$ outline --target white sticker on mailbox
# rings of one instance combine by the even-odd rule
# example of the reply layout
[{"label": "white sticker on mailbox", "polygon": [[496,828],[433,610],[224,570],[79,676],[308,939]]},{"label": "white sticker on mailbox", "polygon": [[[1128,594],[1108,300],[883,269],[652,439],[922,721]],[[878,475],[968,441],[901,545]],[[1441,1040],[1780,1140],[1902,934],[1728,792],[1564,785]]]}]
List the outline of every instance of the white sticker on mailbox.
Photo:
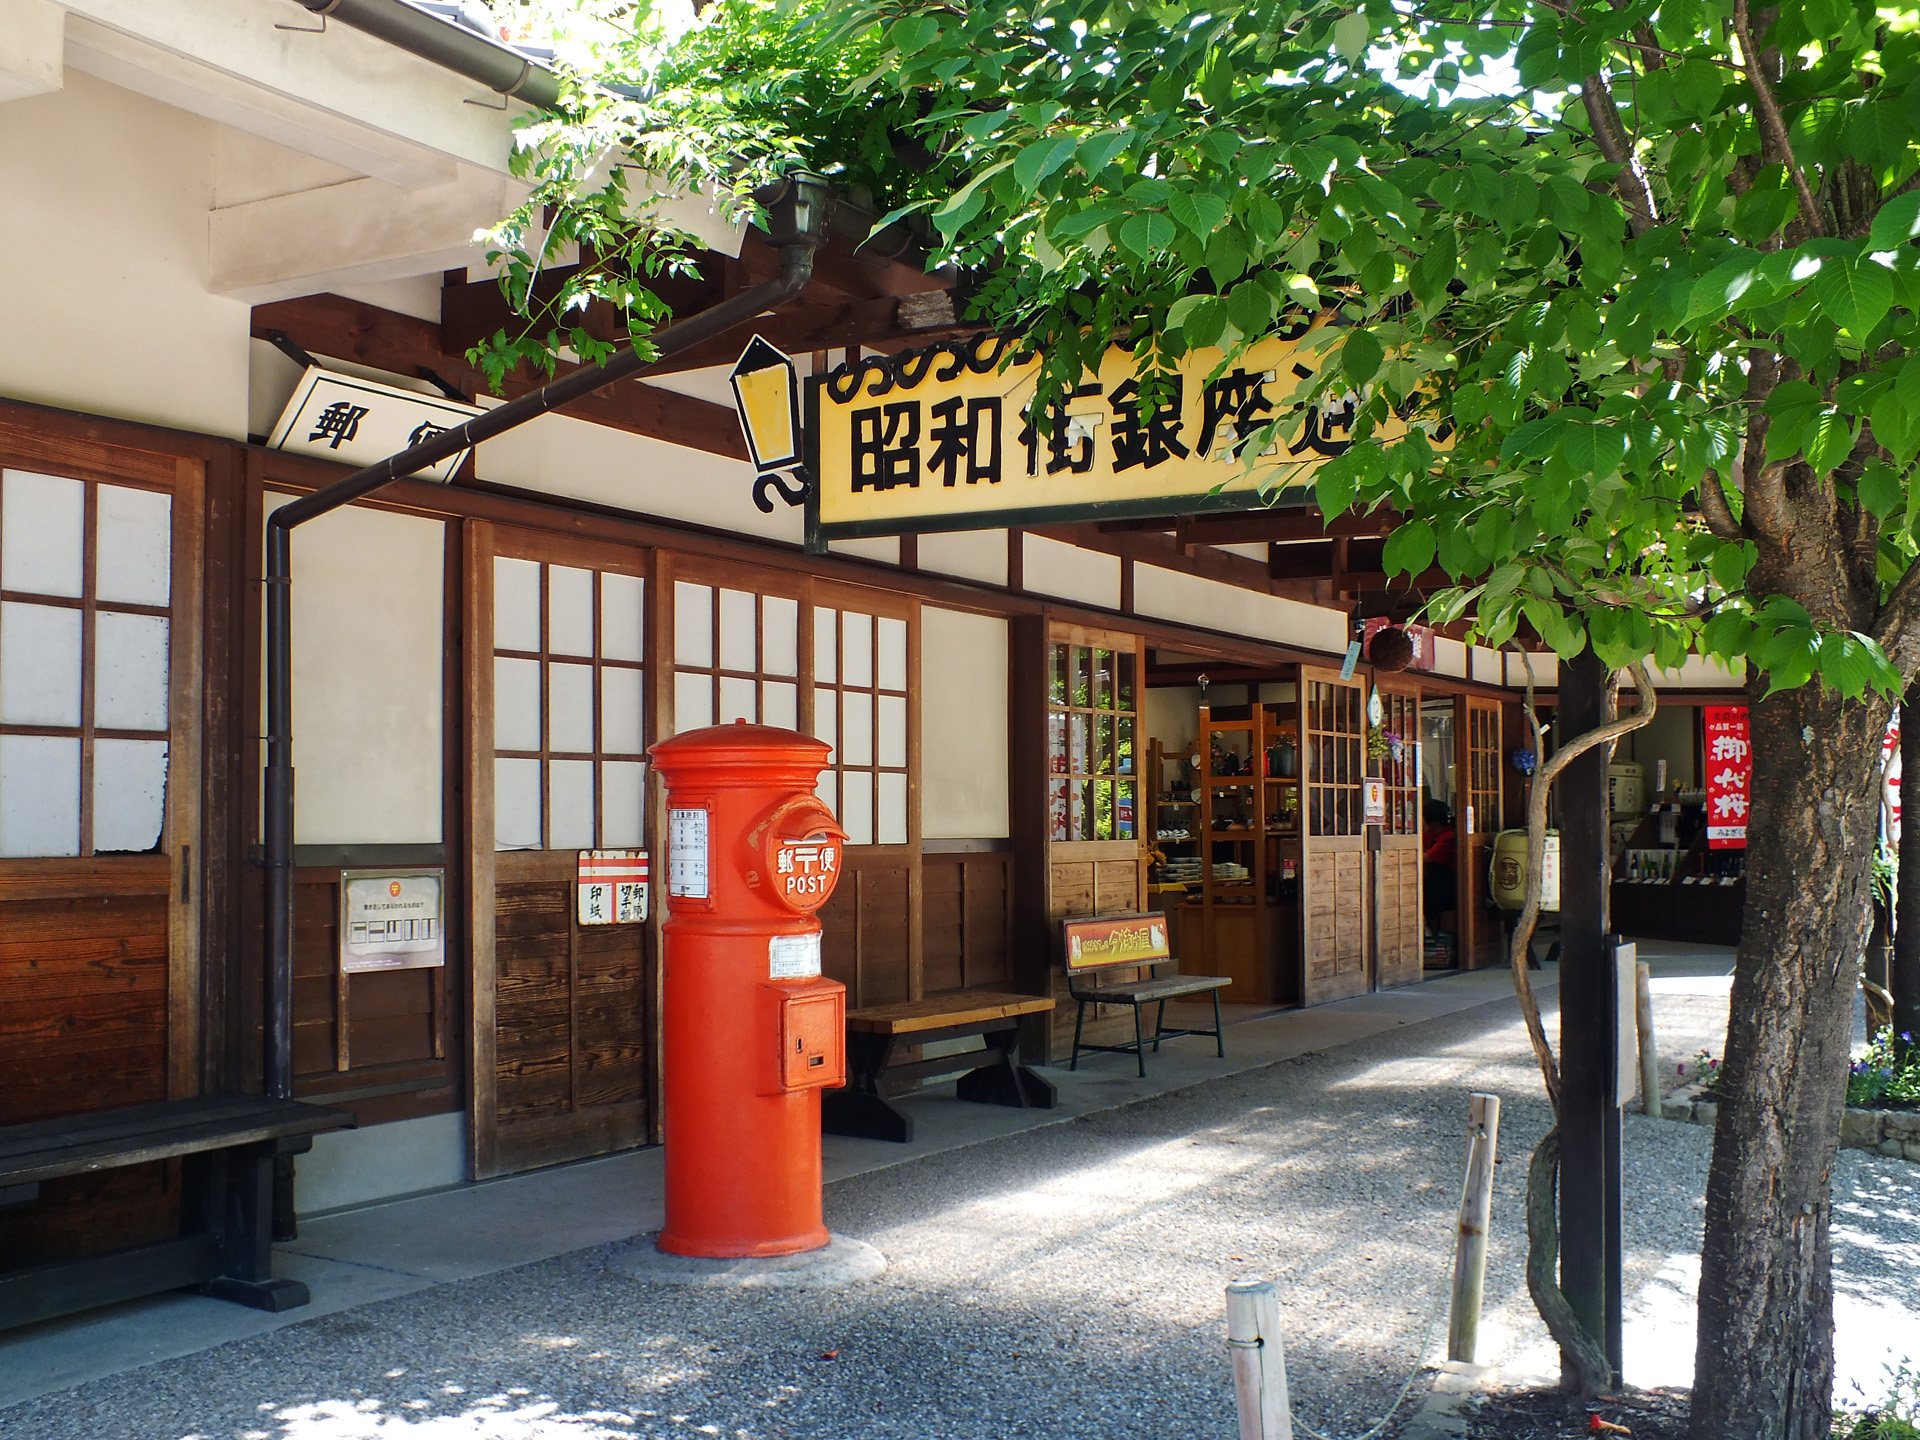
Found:
[{"label": "white sticker on mailbox", "polygon": [[821,934],[817,931],[813,933],[771,936],[769,942],[769,974],[772,979],[806,978],[821,975]]},{"label": "white sticker on mailbox", "polygon": [[709,810],[701,808],[671,808],[669,818],[669,896],[705,900],[709,895]]}]

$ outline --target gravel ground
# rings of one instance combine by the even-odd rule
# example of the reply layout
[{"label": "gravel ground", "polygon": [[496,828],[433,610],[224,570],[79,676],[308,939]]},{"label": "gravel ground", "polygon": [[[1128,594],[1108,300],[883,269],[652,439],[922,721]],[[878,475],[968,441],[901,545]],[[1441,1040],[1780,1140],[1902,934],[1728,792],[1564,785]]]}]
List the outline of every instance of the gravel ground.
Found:
[{"label": "gravel ground", "polygon": [[[1524,1354],[1541,1337],[1521,1280],[1524,1159],[1549,1120],[1513,1002],[1503,1002],[1141,1104],[855,1177],[828,1190],[828,1223],[882,1248],[892,1263],[881,1279],[843,1292],[717,1292],[641,1285],[612,1268],[620,1247],[603,1248],[338,1314],[0,1411],[6,1440],[602,1440],[606,1436],[847,1437],[1226,1437],[1235,1431],[1223,1340],[1222,1287],[1230,1279],[1265,1276],[1279,1282],[1296,1413],[1318,1429],[1353,1435],[1379,1417],[1421,1355],[1435,1359],[1444,1334],[1422,1347],[1447,1285],[1469,1089],[1500,1093],[1504,1107],[1482,1359]],[[1685,1303],[1689,1284],[1673,1260],[1697,1252],[1707,1132],[1698,1127],[1628,1118],[1629,1295],[1667,1285]],[[1911,1182],[1882,1160],[1854,1242],[1841,1237],[1843,1279],[1912,1306],[1918,1244]],[[1842,1157],[1842,1188],[1863,1180]]]}]

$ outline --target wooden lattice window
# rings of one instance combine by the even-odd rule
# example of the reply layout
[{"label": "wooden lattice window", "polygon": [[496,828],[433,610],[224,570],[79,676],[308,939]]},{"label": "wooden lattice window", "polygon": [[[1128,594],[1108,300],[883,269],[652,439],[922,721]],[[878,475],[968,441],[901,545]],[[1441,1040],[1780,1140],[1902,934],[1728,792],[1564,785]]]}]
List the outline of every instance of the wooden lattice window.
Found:
[{"label": "wooden lattice window", "polygon": [[[1383,709],[1382,732],[1389,737],[1389,749],[1379,762],[1385,786],[1385,808],[1384,833],[1392,835],[1411,835],[1420,833],[1421,825],[1419,758],[1420,726],[1420,701],[1416,694],[1399,693],[1383,689],[1379,692]],[[1397,741],[1398,753],[1392,748]]]},{"label": "wooden lattice window", "polygon": [[173,545],[171,494],[155,488],[8,469],[0,473],[0,856],[75,856],[162,850],[169,771]]},{"label": "wooden lattice window", "polygon": [[814,734],[834,747],[829,769],[822,775],[817,794],[838,816],[851,844],[908,844],[910,747],[908,716],[909,626],[906,619],[853,609],[816,606],[813,611]]},{"label": "wooden lattice window", "polygon": [[637,575],[496,556],[494,562],[494,710],[496,847],[503,850],[553,850],[636,847],[644,841],[645,725],[644,690],[644,580]]},{"label": "wooden lattice window", "polygon": [[1314,680],[1307,682],[1306,744],[1309,833],[1318,836],[1352,836],[1363,832],[1364,726],[1361,685]]},{"label": "wooden lattice window", "polygon": [[1496,706],[1469,704],[1467,708],[1469,777],[1466,833],[1489,833],[1498,828],[1501,822],[1500,717]]},{"label": "wooden lattice window", "polygon": [[1054,841],[1133,840],[1136,827],[1138,758],[1135,657],[1133,650],[1060,642],[1049,644],[1048,708],[1050,829]]},{"label": "wooden lattice window", "polygon": [[743,718],[749,722],[797,730],[800,718],[799,600],[790,597],[676,579],[674,590],[674,723],[677,734]]}]

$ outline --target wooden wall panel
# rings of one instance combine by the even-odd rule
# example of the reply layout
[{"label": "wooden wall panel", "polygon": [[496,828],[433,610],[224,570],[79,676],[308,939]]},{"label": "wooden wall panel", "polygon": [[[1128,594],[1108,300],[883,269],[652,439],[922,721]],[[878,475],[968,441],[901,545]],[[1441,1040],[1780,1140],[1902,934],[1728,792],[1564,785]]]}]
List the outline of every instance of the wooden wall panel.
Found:
[{"label": "wooden wall panel", "polygon": [[912,998],[909,939],[913,928],[910,904],[911,868],[897,859],[899,847],[849,847],[845,852],[842,875],[830,900],[819,913],[823,929],[823,974],[848,986],[848,1008],[896,1003]]},{"label": "wooden wall panel", "polygon": [[1010,890],[1010,856],[1003,852],[932,854],[923,857],[923,956],[925,993],[934,994],[966,988],[1004,988],[1010,983],[1008,939]]},{"label": "wooden wall panel", "polygon": [[1367,928],[1366,853],[1355,849],[1314,851],[1306,860],[1308,904],[1306,923],[1306,1004],[1313,1005],[1362,993],[1367,989]]},{"label": "wooden wall panel", "polygon": [[1376,855],[1377,895],[1377,987],[1384,989],[1417,982],[1422,978],[1424,931],[1421,903],[1422,854],[1418,848],[1385,849]]}]

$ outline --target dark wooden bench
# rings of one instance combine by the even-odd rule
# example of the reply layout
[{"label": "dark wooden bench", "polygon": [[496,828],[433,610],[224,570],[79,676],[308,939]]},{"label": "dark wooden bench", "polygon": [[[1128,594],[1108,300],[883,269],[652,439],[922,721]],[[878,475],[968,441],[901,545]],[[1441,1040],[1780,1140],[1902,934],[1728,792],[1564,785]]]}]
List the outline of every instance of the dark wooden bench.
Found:
[{"label": "dark wooden bench", "polygon": [[307,1285],[271,1275],[272,1179],[275,1158],[308,1151],[314,1134],[353,1126],[352,1111],[248,1095],[224,1095],[157,1102],[0,1128],[0,1208],[33,1203],[43,1182],[159,1160],[182,1159],[182,1232],[178,1238],[0,1273],[0,1330],[163,1291],[195,1285],[208,1294],[275,1313],[310,1302]]},{"label": "dark wooden bench", "polygon": [[[1193,1035],[1215,1038],[1218,1056],[1225,1058],[1218,992],[1232,983],[1229,977],[1186,975],[1157,976],[1157,966],[1173,964],[1165,914],[1150,912],[1087,917],[1063,922],[1063,947],[1069,994],[1078,1004],[1071,1069],[1075,1069],[1081,1052],[1135,1054],[1140,1077],[1147,1075],[1144,1058],[1149,1041],[1156,1054],[1164,1039]],[[1117,1005],[1133,1007],[1135,1041],[1119,1045],[1101,1045],[1082,1042],[1087,1006]],[[1165,1006],[1171,1000],[1209,993],[1213,997],[1214,1029],[1169,1029],[1165,1024]],[[1149,978],[1087,984],[1101,973],[1125,968],[1146,969]],[[1156,1032],[1150,1037],[1144,1033],[1143,1008],[1157,1003]]]},{"label": "dark wooden bench", "polygon": [[[830,1133],[901,1142],[913,1139],[912,1118],[889,1102],[888,1096],[911,1092],[927,1076],[950,1073],[969,1062],[976,1066],[957,1079],[957,1097],[975,1102],[1048,1109],[1055,1105],[1055,1086],[1014,1058],[1022,1017],[1052,1012],[1052,998],[993,992],[962,992],[946,996],[847,1012],[848,1086],[823,1092],[823,1129]],[[985,1038],[986,1050],[893,1064],[896,1049],[975,1035]]]}]

